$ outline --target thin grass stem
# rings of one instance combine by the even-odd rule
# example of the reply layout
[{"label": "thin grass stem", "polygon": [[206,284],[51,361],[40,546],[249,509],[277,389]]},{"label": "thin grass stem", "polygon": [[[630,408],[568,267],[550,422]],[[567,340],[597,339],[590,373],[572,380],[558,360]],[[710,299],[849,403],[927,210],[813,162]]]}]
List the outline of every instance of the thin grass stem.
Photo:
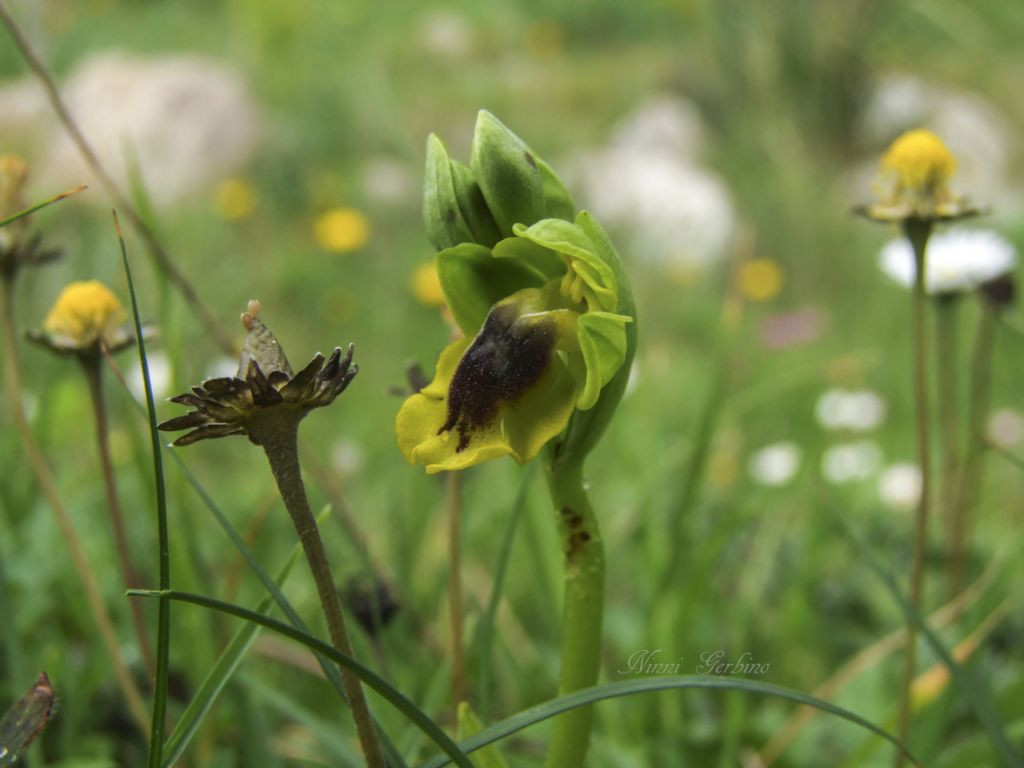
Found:
[{"label": "thin grass stem", "polygon": [[52,510],[84,593],[89,610],[110,660],[114,678],[124,697],[133,721],[143,735],[147,734],[149,720],[144,700],[130,673],[127,663],[121,651],[114,624],[104,603],[98,581],[86,557],[79,538],[57,488],[56,480],[41,448],[36,441],[28,422],[21,398],[22,389],[14,320],[14,284],[10,279],[1,280],[3,305],[0,324],[3,329],[7,398],[12,420],[18,432],[32,471],[41,492]]},{"label": "thin grass stem", "polygon": [[462,491],[461,473],[456,472],[447,472],[445,480],[447,517],[448,567],[448,601],[452,655],[452,695],[453,705],[457,708],[460,703],[466,700],[466,666],[464,640],[464,604],[461,574],[461,537]]}]

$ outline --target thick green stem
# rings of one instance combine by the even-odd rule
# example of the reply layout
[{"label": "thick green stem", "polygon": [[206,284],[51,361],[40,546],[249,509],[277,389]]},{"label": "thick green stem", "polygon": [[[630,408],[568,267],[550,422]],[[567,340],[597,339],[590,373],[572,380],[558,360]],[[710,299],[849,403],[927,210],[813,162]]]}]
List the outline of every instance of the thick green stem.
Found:
[{"label": "thick green stem", "polygon": [[[315,582],[333,645],[340,652],[350,657],[354,657],[337,590],[319,531],[307,499],[298,456],[297,431],[298,419],[281,418],[276,420],[254,435],[264,448],[280,493],[293,522]],[[340,668],[343,684],[352,712],[362,749],[369,768],[385,768],[386,765],[378,736],[358,677],[345,668]]]},{"label": "thick green stem", "polygon": [[[921,491],[915,517],[910,593],[910,603],[919,615],[922,611],[925,556],[930,496],[929,485],[931,474],[929,423],[929,395],[927,383],[928,361],[927,357],[926,278],[926,247],[933,226],[929,220],[909,219],[904,222],[904,233],[912,245],[915,257],[915,275],[912,308],[914,398],[916,409],[918,458],[921,476]],[[911,715],[911,694],[915,671],[917,626],[908,618],[907,625],[907,641],[901,690],[898,737],[901,742],[907,744]],[[893,765],[899,768],[905,763],[903,753],[897,750]]]},{"label": "thick green stem", "polygon": [[[565,557],[564,599],[559,694],[564,695],[596,684],[599,675],[604,593],[604,551],[597,520],[586,493],[582,472],[582,462],[559,462],[555,456],[545,467],[550,494],[555,507],[560,537]],[[592,707],[583,707],[558,716],[555,720],[546,764],[548,768],[576,768],[583,765],[589,742],[593,716]]]},{"label": "thick green stem", "polygon": [[0,280],[3,291],[0,325],[3,331],[6,393],[12,419],[17,429],[39,489],[50,505],[86,598],[89,609],[110,659],[114,676],[136,724],[144,735],[148,734],[149,720],[143,699],[132,677],[120,648],[113,622],[104,604],[98,581],[86,557],[79,538],[58,491],[55,477],[31,430],[22,405],[21,380],[17,357],[16,336],[14,325],[14,301],[13,282],[9,277]]},{"label": "thick green stem", "polygon": [[936,393],[939,417],[941,448],[941,474],[938,504],[949,550],[948,562],[951,600],[956,594],[953,575],[954,551],[957,545],[954,540],[955,518],[960,486],[961,456],[960,421],[957,380],[959,373],[959,348],[957,326],[959,296],[952,294],[938,297],[935,302],[936,382]]},{"label": "thick green stem", "polygon": [[987,302],[982,303],[973,349],[969,397],[969,420],[967,449],[955,499],[950,536],[949,588],[952,594],[958,591],[963,575],[963,552],[970,535],[970,516],[978,496],[981,482],[983,453],[985,448],[985,421],[989,410],[990,394],[990,382],[997,317],[997,310]]},{"label": "thick green stem", "polygon": [[[110,450],[107,414],[102,388],[100,358],[97,354],[80,357],[89,388],[96,429],[98,449],[108,508],[110,514],[116,552],[125,589],[136,589],[142,586],[132,563],[123,511],[119,498]],[[156,680],[156,661],[143,614],[142,600],[129,600],[133,623],[143,660],[150,680]]]},{"label": "thick green stem", "polygon": [[461,539],[460,528],[462,505],[461,475],[457,472],[448,472],[446,478],[447,528],[449,560],[448,587],[450,628],[452,647],[452,698],[455,709],[466,699],[466,670],[464,640],[464,613],[461,574]]}]

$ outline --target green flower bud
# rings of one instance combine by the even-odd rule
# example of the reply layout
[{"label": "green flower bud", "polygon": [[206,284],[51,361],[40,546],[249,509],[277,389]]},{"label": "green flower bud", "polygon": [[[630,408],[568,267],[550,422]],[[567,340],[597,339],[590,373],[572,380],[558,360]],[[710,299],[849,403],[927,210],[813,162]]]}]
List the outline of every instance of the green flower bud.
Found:
[{"label": "green flower bud", "polygon": [[478,115],[471,153],[471,168],[502,236],[509,237],[516,223],[531,224],[546,217],[546,207],[544,183],[536,157],[528,146],[489,112],[481,110]]},{"label": "green flower bud", "polygon": [[428,137],[427,143],[423,206],[424,222],[428,238],[435,249],[441,250],[455,246],[461,243],[473,242],[473,235],[468,223],[462,214],[456,192],[455,180],[447,151],[442,141],[434,133]]}]

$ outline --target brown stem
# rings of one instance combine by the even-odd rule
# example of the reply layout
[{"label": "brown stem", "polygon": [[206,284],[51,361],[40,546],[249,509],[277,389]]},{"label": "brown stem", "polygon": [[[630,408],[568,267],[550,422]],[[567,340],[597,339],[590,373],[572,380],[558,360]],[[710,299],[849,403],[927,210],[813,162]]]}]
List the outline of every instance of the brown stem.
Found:
[{"label": "brown stem", "polygon": [[977,499],[981,483],[982,458],[985,450],[985,421],[988,413],[990,397],[990,378],[997,318],[996,311],[987,301],[982,303],[972,355],[967,449],[954,506],[950,536],[950,562],[949,567],[950,589],[955,591],[963,579],[963,553],[970,534],[970,516]]},{"label": "brown stem", "polygon": [[[297,432],[298,420],[285,417],[251,430],[259,443],[263,446],[283,500],[293,522],[315,582],[332,641],[338,651],[350,657],[354,655],[345,622],[339,597],[325,549],[306,495],[298,455]],[[339,666],[345,691],[349,702],[364,755],[370,768],[382,768],[386,766],[380,744],[359,678],[345,668]]]},{"label": "brown stem", "polygon": [[98,582],[89,564],[69,515],[60,497],[52,471],[30,428],[21,400],[21,379],[17,356],[17,349],[13,307],[14,301],[13,282],[9,279],[1,279],[3,304],[2,319],[4,350],[7,363],[5,381],[8,402],[12,419],[18,431],[32,470],[40,490],[54,513],[58,527],[63,537],[102,641],[111,661],[115,678],[135,722],[146,739],[149,735],[149,716],[141,694],[133,680],[121,651],[112,620],[103,601]]},{"label": "brown stem", "polygon": [[[927,357],[926,278],[926,246],[933,226],[929,220],[909,219],[904,224],[904,232],[913,247],[916,267],[912,306],[913,356],[913,375],[917,428],[917,445],[921,479],[921,494],[916,510],[910,592],[910,603],[919,615],[922,611],[924,578],[924,568],[930,496],[929,485],[931,474],[929,423],[929,395],[927,381],[928,361]],[[907,624],[907,640],[900,701],[898,738],[905,745],[908,741],[912,703],[911,696],[915,670],[917,625],[908,617]],[[897,749],[894,761],[895,768],[901,768],[905,756]]]},{"label": "brown stem", "polygon": [[159,266],[195,313],[221,349],[228,355],[235,355],[238,350],[231,336],[202,300],[191,283],[159,241],[147,223],[107,171],[68,110],[50,73],[23,33],[4,3],[0,0],[0,19],[6,27],[21,55],[41,83],[54,111],[81,155],[119,209],[123,211],[145,243]]},{"label": "brown stem", "polygon": [[460,522],[462,511],[461,476],[458,472],[448,472],[446,476],[446,491],[448,547],[449,555],[448,588],[451,640],[452,644],[452,694],[453,702],[456,707],[466,699],[466,672],[464,642],[464,614],[461,572],[461,547]]},{"label": "brown stem", "polygon": [[[105,401],[102,389],[102,380],[99,354],[80,357],[90,393],[96,429],[99,456],[117,556],[125,588],[134,589],[142,586],[132,562],[123,511],[119,498],[110,450],[108,422]],[[156,662],[143,614],[143,606],[141,600],[129,600],[133,623],[143,659],[150,680],[156,680]]]}]

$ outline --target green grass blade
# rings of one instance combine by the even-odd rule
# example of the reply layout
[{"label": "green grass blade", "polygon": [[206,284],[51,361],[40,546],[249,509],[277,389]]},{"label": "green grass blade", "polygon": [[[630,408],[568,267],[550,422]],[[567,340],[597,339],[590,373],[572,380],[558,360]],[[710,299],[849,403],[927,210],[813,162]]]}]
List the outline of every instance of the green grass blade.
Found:
[{"label": "green grass blade", "polygon": [[245,608],[204,596],[173,590],[131,590],[127,593],[132,596],[153,597],[190,603],[222,612],[253,622],[295,641],[328,658],[351,671],[397,709],[439,747],[461,768],[475,768],[451,738],[427,715],[405,696],[372,670],[309,634],[284,623]]},{"label": "green grass blade", "polygon": [[[707,676],[672,676],[668,677],[652,677],[614,682],[585,689],[547,701],[503,720],[485,729],[475,736],[464,741],[460,745],[465,752],[470,753],[530,726],[569,710],[595,703],[606,699],[674,689],[711,689],[746,692],[774,697],[817,708],[853,723],[887,740],[896,746],[918,766],[918,761],[896,738],[878,726],[848,710],[798,691],[772,684],[753,680]],[[445,756],[438,756],[422,764],[417,768],[441,768],[450,762]]]},{"label": "green grass blade", "polygon": [[[170,581],[169,540],[165,484],[162,460],[161,442],[157,428],[156,411],[136,294],[134,288],[124,237],[114,211],[114,222],[116,229],[131,302],[132,314],[144,383],[151,439],[156,489],[158,536],[159,581],[161,590],[169,589]],[[157,641],[157,663],[148,764],[150,768],[161,768],[165,725],[168,682],[170,631],[170,605],[168,599],[161,599],[159,603]]]},{"label": "green grass blade", "polygon": [[75,195],[87,189],[86,185],[81,186],[68,190],[6,217],[0,220],[0,229],[35,212]]},{"label": "green grass blade", "polygon": [[[260,627],[254,624],[246,624],[238,630],[201,683],[191,701],[177,722],[164,747],[164,768],[170,768],[185,750],[197,731],[202,721],[254,642]],[[301,555],[301,546],[296,544],[275,582],[280,589],[292,568]],[[269,594],[258,603],[255,611],[265,613],[272,606],[273,598]],[[324,518],[328,510],[324,510],[319,517],[318,522]]]},{"label": "green grass blade", "polygon": [[508,519],[494,576],[493,588],[485,611],[478,625],[474,638],[474,654],[479,666],[477,675],[479,682],[478,691],[481,712],[485,721],[490,719],[491,707],[490,667],[492,655],[493,631],[497,610],[504,593],[504,587],[515,534],[525,506],[531,481],[539,463],[531,462],[524,472]]},{"label": "green grass blade", "polygon": [[[310,634],[307,626],[275,583],[247,546],[241,536],[174,448],[165,446],[174,461],[190,485],[200,498],[265,588],[293,627],[301,632]],[[329,682],[341,698],[347,702],[338,669],[321,654],[315,653],[318,662]],[[389,762],[396,768],[407,768],[407,764],[390,738],[378,723],[378,731]]]},{"label": "green grass blade", "polygon": [[869,568],[876,574],[899,605],[906,619],[912,622],[949,671],[955,685],[973,709],[1001,762],[1009,768],[1018,768],[1024,764],[1024,759],[1013,746],[1006,734],[1006,729],[992,703],[987,687],[955,660],[941,639],[931,628],[925,619],[902,593],[894,577],[877,560],[868,545],[859,538],[837,511],[832,511],[846,534],[856,545]]}]

